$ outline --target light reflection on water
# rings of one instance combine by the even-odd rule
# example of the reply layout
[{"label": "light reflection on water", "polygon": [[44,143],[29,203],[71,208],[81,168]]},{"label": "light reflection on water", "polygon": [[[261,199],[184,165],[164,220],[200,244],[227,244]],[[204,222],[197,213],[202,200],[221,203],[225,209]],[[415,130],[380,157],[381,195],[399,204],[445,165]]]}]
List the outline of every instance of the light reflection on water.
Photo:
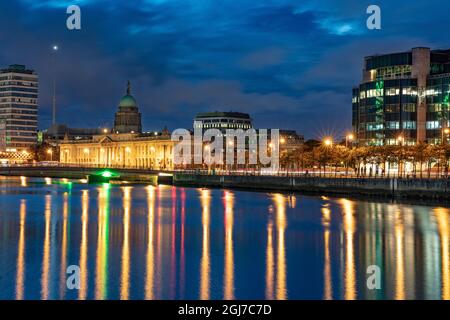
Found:
[{"label": "light reflection on water", "polygon": [[[450,299],[450,210],[442,207],[432,207],[349,200],[344,198],[312,197],[238,191],[180,188],[165,186],[134,186],[88,185],[55,180],[21,178],[0,178],[0,298],[7,299],[444,299]],[[372,264],[381,268],[381,290],[368,290],[366,269]],[[80,290],[69,290],[66,286],[66,267],[77,264],[80,268]]]}]

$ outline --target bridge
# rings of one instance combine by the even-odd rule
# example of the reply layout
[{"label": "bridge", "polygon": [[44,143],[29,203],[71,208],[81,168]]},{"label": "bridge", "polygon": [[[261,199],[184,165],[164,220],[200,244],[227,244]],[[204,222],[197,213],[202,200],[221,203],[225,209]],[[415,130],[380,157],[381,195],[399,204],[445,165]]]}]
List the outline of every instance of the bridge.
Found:
[{"label": "bridge", "polygon": [[85,166],[61,164],[56,163],[51,165],[33,164],[5,166],[0,167],[0,176],[18,176],[52,178],[82,179],[86,179],[90,176],[106,175],[107,172],[109,176],[120,177],[120,180],[124,180],[134,182],[148,182],[152,183],[157,182],[171,183],[173,172],[169,171],[138,168],[98,167],[100,166]]}]

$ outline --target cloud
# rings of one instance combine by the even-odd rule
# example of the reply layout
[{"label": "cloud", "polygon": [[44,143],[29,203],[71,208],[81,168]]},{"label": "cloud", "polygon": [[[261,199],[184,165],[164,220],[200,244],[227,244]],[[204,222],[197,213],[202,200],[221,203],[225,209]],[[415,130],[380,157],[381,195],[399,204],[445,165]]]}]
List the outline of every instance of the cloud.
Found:
[{"label": "cloud", "polygon": [[[157,129],[166,124],[170,127],[190,126],[196,112],[218,109],[249,112],[258,126],[290,127],[312,137],[332,126],[337,133],[347,131],[351,124],[351,88],[360,81],[363,57],[370,54],[406,50],[414,46],[450,47],[450,35],[442,32],[448,26],[447,13],[450,9],[450,3],[435,0],[410,2],[407,7],[395,1],[379,0],[382,11],[382,30],[372,32],[365,28],[367,3],[356,0],[260,0],[223,1],[205,0],[136,0],[132,1],[92,0],[69,1],[41,0],[0,1],[0,66],[21,62],[36,70],[40,77],[40,127],[45,128],[50,124],[52,74],[54,69],[57,76],[58,121],[74,126],[103,126],[111,123],[127,79],[132,80],[133,90],[142,109],[145,129]],[[67,31],[65,7],[70,4],[79,4],[82,12],[82,31]],[[51,63],[51,46],[54,42],[60,46],[55,69]]]},{"label": "cloud", "polygon": [[261,50],[253,52],[245,56],[240,60],[239,64],[242,68],[254,70],[255,69],[260,69],[280,64],[284,62],[285,54],[284,50],[277,48],[266,48]]}]

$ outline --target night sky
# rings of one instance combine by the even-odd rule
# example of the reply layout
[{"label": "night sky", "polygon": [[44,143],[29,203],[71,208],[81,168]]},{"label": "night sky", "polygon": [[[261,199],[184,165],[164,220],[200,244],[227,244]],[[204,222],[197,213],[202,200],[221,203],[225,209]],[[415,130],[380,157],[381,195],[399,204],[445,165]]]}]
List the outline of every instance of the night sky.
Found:
[{"label": "night sky", "polygon": [[[205,111],[238,111],[250,113],[256,127],[294,129],[310,138],[330,134],[339,135],[351,128],[351,88],[360,81],[363,57],[372,54],[406,50],[416,46],[428,46],[434,48],[450,48],[450,2],[442,0],[398,1],[364,1],[350,0],[328,1],[274,0],[99,0],[95,1],[29,0],[0,0],[0,67],[18,63],[36,70],[40,76],[39,125],[43,130],[51,123],[52,79],[52,45],[57,44],[60,48],[56,58],[58,122],[74,127],[96,127],[111,126],[119,100],[125,92],[127,79],[132,81],[132,94],[136,97],[142,114],[144,130],[161,130],[166,124],[170,129],[191,128],[194,114]],[[82,13],[82,30],[70,32],[66,27],[66,6],[78,3]],[[371,31],[366,28],[366,8],[372,3],[382,8],[382,30]]]}]

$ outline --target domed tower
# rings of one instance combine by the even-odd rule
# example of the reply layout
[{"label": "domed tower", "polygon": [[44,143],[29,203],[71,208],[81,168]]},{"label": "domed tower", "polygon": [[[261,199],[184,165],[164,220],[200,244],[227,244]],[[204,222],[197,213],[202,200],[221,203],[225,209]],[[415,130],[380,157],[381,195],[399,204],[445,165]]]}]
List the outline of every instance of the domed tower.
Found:
[{"label": "domed tower", "polygon": [[128,81],[126,94],[120,100],[118,112],[115,113],[115,118],[113,132],[116,133],[142,133],[141,119],[141,115],[139,112],[135,98],[131,94],[131,88],[130,81]]}]

